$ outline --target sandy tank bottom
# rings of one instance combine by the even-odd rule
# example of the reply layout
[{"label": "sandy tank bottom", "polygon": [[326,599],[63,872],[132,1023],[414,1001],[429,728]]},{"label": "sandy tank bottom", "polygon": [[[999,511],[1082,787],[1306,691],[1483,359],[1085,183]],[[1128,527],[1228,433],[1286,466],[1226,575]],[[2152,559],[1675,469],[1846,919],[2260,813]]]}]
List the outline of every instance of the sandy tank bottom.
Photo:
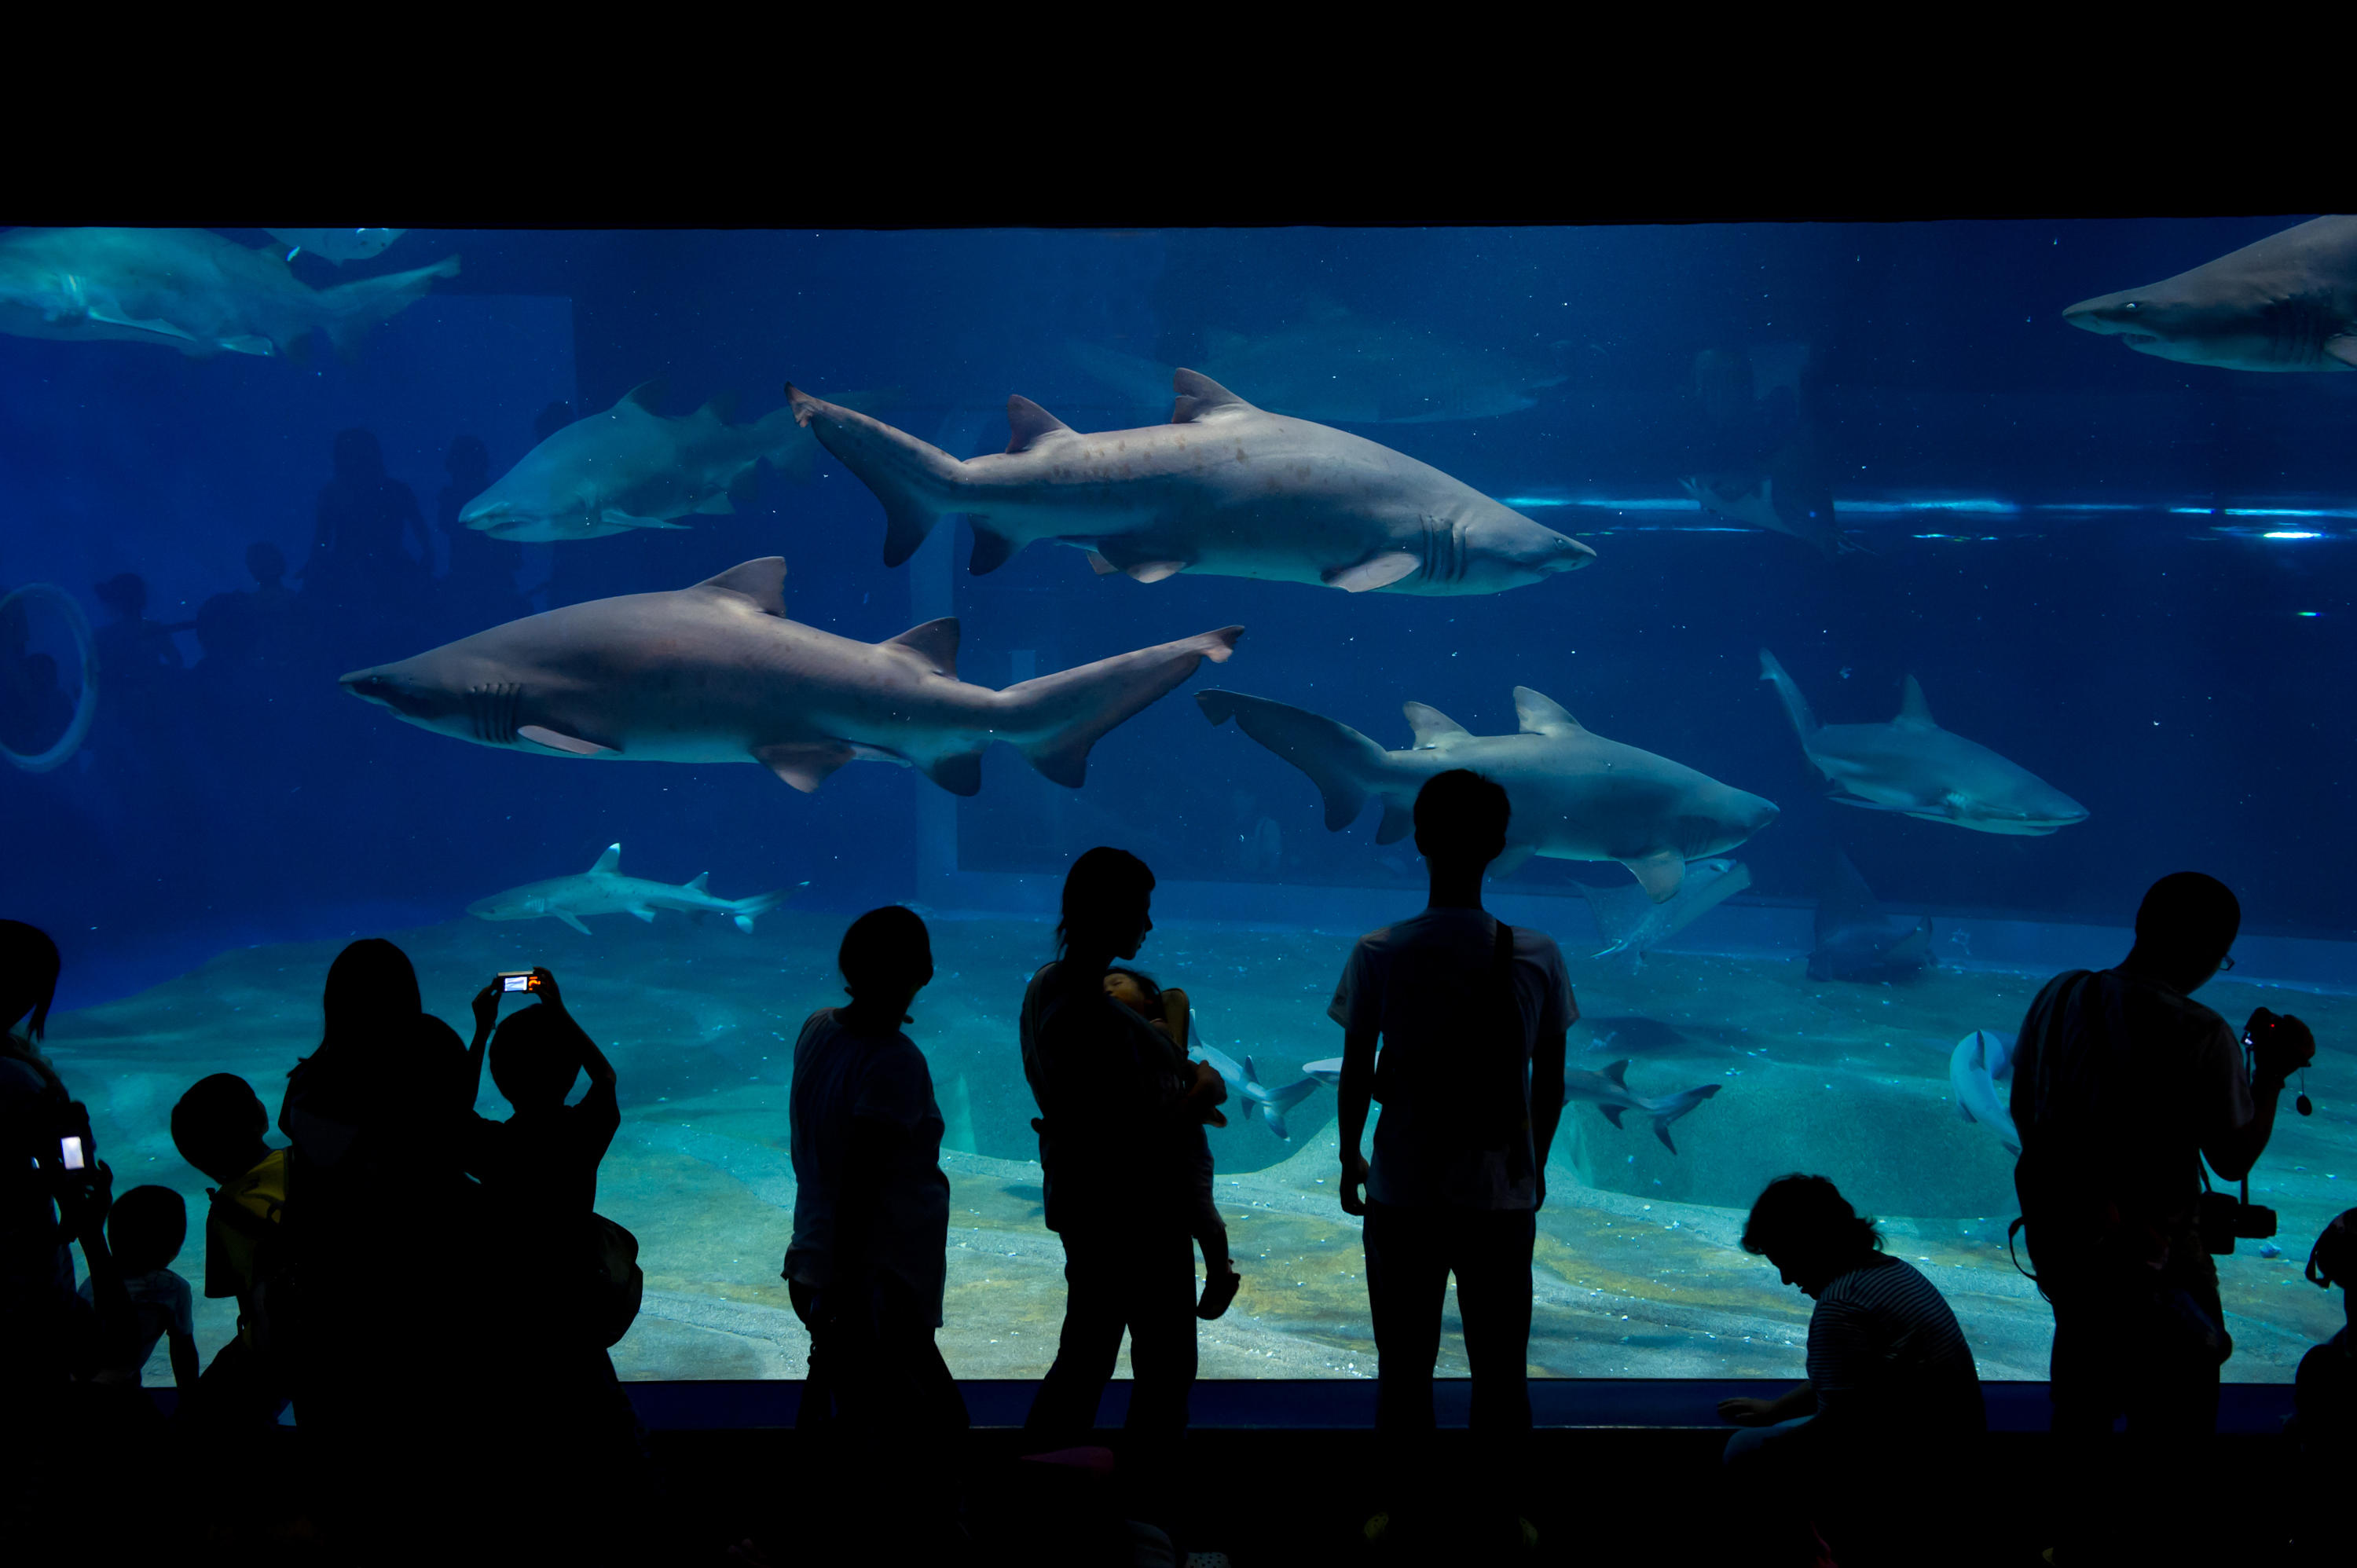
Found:
[{"label": "sandy tank bottom", "polygon": [[[1625,1057],[1629,1086],[1649,1098],[1714,1081],[1722,1091],[1674,1126],[1674,1155],[1635,1114],[1616,1130],[1590,1105],[1567,1107],[1539,1227],[1531,1372],[1570,1377],[1798,1376],[1810,1303],[1737,1245],[1747,1205],[1769,1178],[1795,1169],[1828,1175],[1949,1297],[1987,1379],[2044,1377],[2049,1309],[2007,1256],[2011,1159],[1988,1130],[1959,1118],[1948,1080],[1948,1051],[1973,1028],[2011,1032],[2042,976],[1942,970],[1894,984],[1809,982],[1802,961],[1657,955],[1632,975],[1623,961],[1570,961],[1584,1019],[1572,1036],[1573,1066],[1597,1069]],[[808,1345],[778,1277],[794,1197],[786,1109],[792,1037],[809,1010],[841,997],[832,962],[841,918],[777,912],[748,938],[716,921],[599,919],[587,938],[557,925],[459,922],[392,934],[416,961],[429,1007],[464,1030],[469,996],[492,972],[546,962],[619,1069],[625,1123],[600,1173],[599,1209],[637,1233],[648,1283],[642,1316],[613,1354],[626,1380],[798,1378]],[[937,979],[913,1009],[948,1127],[943,1163],[953,1182],[943,1353],[963,1378],[1036,1378],[1051,1356],[1062,1305],[1061,1246],[1046,1229],[1014,1026],[1025,974],[1047,955],[1045,923],[934,917]],[[242,950],[130,998],[52,1018],[51,1058],[91,1112],[118,1189],[156,1182],[188,1198],[192,1226],[176,1270],[201,1282],[204,1183],[170,1145],[168,1111],[188,1084],[214,1070],[244,1075],[274,1112],[288,1067],[315,1045],[331,942]],[[1373,1376],[1358,1225],[1337,1206],[1333,1094],[1323,1087],[1290,1112],[1288,1142],[1230,1102],[1231,1127],[1212,1131],[1220,1198],[1244,1283],[1228,1316],[1200,1329],[1205,1378]],[[2283,1214],[2275,1257],[2250,1242],[2220,1264],[2238,1380],[2287,1381],[2301,1352],[2341,1326],[2341,1301],[2300,1278],[2309,1244],[2357,1187],[2357,1000],[2218,982],[2201,998],[2236,1022],[2260,1003],[2308,1017],[2323,1047],[2307,1079],[2317,1114],[2284,1112],[2252,1192]],[[1157,929],[1141,965],[1195,995],[1206,1038],[1279,1084],[1340,1047],[1323,1009],[1351,939],[1345,933],[1176,924]],[[199,1299],[197,1337],[207,1359],[234,1331],[234,1303]],[[1463,1375],[1462,1347],[1450,1339],[1440,1371]],[[480,1110],[508,1113],[487,1076]],[[146,1380],[171,1380],[160,1344]],[[420,1313],[443,1291],[421,1280]]]}]

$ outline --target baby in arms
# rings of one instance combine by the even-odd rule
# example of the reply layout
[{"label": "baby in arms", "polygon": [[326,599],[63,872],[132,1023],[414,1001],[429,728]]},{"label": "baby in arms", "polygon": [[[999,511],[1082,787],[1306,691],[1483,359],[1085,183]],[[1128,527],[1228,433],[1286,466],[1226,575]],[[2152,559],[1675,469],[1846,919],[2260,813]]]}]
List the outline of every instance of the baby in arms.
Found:
[{"label": "baby in arms", "polygon": [[[1213,1163],[1204,1125],[1226,1126],[1226,1119],[1213,1105],[1202,1104],[1196,1110],[1182,1106],[1192,1209],[1189,1230],[1201,1248],[1208,1280],[1197,1310],[1199,1317],[1214,1320],[1223,1315],[1236,1295],[1241,1280],[1230,1255],[1226,1230],[1212,1200]],[[1174,1076],[1187,1072],[1189,1011],[1186,993],[1178,988],[1159,989],[1150,978],[1135,971],[1115,968],[1105,976],[1105,994],[1138,1014],[1170,1046]]]}]

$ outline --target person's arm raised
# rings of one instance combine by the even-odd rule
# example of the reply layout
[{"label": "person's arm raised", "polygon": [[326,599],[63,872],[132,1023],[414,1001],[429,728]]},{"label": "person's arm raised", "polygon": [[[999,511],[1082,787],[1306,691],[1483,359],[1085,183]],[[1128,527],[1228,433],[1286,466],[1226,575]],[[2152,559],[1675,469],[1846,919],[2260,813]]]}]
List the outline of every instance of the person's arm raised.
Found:
[{"label": "person's arm raised", "polygon": [[2238,1182],[2246,1177],[2271,1138],[2281,1093],[2290,1074],[2305,1068],[2314,1058],[2315,1040],[2307,1025],[2296,1016],[2276,1016],[2268,1028],[2256,1013],[2244,1033],[2255,1041],[2255,1071],[2249,1088],[2255,1113],[2249,1122],[2213,1135],[2204,1143],[2203,1153],[2212,1169],[2225,1181]]},{"label": "person's arm raised", "polygon": [[593,1039],[566,1009],[554,974],[544,967],[533,970],[536,990],[544,1004],[553,1008],[572,1030],[581,1055],[581,1064],[594,1085],[611,1089],[618,1081],[615,1069]]}]

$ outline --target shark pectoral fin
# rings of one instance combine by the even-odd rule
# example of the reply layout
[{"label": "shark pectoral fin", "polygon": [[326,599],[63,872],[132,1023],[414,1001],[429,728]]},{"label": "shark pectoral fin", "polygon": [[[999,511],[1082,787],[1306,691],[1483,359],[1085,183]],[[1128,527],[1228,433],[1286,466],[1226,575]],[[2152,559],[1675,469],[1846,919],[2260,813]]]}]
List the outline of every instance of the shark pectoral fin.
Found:
[{"label": "shark pectoral fin", "polygon": [[1185,571],[1189,563],[1173,560],[1161,560],[1136,564],[1121,570],[1141,584],[1157,583]]},{"label": "shark pectoral fin", "polygon": [[624,529],[685,530],[691,525],[654,518],[632,515],[614,508],[606,508],[599,514],[599,520],[608,526]]},{"label": "shark pectoral fin", "polygon": [[193,334],[168,321],[158,318],[133,318],[113,306],[91,303],[86,306],[85,313],[89,320],[107,325],[150,333],[158,336],[192,343],[197,341]]},{"label": "shark pectoral fin", "polygon": [[654,923],[656,911],[644,906],[630,906],[627,912],[642,921],[648,923]]},{"label": "shark pectoral fin", "polygon": [[1976,1120],[1969,1108],[1963,1101],[1959,1100],[1956,1106],[1957,1112],[1962,1120],[1968,1123],[1974,1123]]},{"label": "shark pectoral fin", "polygon": [[1121,570],[1098,551],[1092,550],[1087,553],[1087,559],[1094,574],[1101,576],[1119,574]]},{"label": "shark pectoral fin", "polygon": [[1641,857],[1622,861],[1654,903],[1663,903],[1675,897],[1684,882],[1684,860],[1674,851],[1661,850]]},{"label": "shark pectoral fin", "polygon": [[838,740],[809,743],[785,743],[753,748],[752,757],[799,792],[813,792],[833,772],[855,759],[855,753],[850,746]]},{"label": "shark pectoral fin", "polygon": [[733,923],[743,934],[751,935],[755,931],[755,917],[740,914],[733,918]]},{"label": "shark pectoral fin", "polygon": [[2320,348],[2324,356],[2357,371],[2357,334],[2340,334],[2326,338]]},{"label": "shark pectoral fin", "polygon": [[[982,753],[978,750],[946,755],[916,763],[931,781],[952,793],[968,798],[978,793],[982,783]],[[1034,765],[1053,780],[1077,785],[1078,778],[1073,776],[1085,763],[1085,750],[1077,760],[1064,757],[1055,764],[1065,776],[1050,771],[1035,757]]]},{"label": "shark pectoral fin", "polygon": [[526,725],[518,727],[515,733],[519,737],[548,748],[577,756],[589,757],[615,754],[615,748],[558,732],[541,725]]},{"label": "shark pectoral fin", "polygon": [[1380,589],[1399,582],[1415,571],[1420,564],[1417,556],[1405,551],[1392,551],[1380,553],[1363,562],[1343,567],[1331,568],[1321,574],[1321,580],[1329,585],[1354,594]]},{"label": "shark pectoral fin", "polygon": [[578,932],[586,936],[591,934],[590,929],[578,916],[569,911],[555,911],[555,917]]},{"label": "shark pectoral fin", "polygon": [[275,345],[269,338],[256,335],[242,335],[216,340],[216,346],[231,352],[261,357],[272,357],[277,352]]},{"label": "shark pectoral fin", "polygon": [[1666,1121],[1656,1121],[1653,1124],[1653,1130],[1657,1137],[1668,1151],[1674,1155],[1677,1152]]},{"label": "shark pectoral fin", "polygon": [[1265,1103],[1260,1107],[1264,1118],[1270,1130],[1281,1140],[1289,1141],[1289,1133],[1281,1111],[1274,1105]]},{"label": "shark pectoral fin", "polygon": [[1611,1105],[1599,1105],[1598,1110],[1616,1129],[1621,1128],[1623,1124],[1621,1119],[1625,1107]]},{"label": "shark pectoral fin", "polygon": [[693,509],[695,513],[706,515],[733,515],[736,510],[728,494],[724,492],[706,499]]},{"label": "shark pectoral fin", "polygon": [[1383,801],[1383,815],[1374,839],[1378,845],[1387,845],[1407,836],[1413,830],[1413,804],[1404,804],[1386,799]]},{"label": "shark pectoral fin", "polygon": [[1494,880],[1510,876],[1522,868],[1536,852],[1534,844],[1511,845],[1491,862],[1488,869],[1488,875]]}]

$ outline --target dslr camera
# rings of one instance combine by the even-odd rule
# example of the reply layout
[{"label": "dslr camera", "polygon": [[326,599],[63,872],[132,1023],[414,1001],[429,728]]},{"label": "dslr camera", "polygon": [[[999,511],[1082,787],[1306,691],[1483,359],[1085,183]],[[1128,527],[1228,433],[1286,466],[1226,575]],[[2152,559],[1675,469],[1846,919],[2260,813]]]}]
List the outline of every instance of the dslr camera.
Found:
[{"label": "dslr camera", "polygon": [[2197,1219],[2202,1243],[2209,1253],[2222,1255],[2234,1253],[2237,1240],[2266,1240],[2276,1236],[2279,1220],[2276,1209],[2249,1203],[2247,1177],[2241,1185],[2241,1195],[2208,1189],[2205,1177],[2205,1190],[2200,1195]]}]

